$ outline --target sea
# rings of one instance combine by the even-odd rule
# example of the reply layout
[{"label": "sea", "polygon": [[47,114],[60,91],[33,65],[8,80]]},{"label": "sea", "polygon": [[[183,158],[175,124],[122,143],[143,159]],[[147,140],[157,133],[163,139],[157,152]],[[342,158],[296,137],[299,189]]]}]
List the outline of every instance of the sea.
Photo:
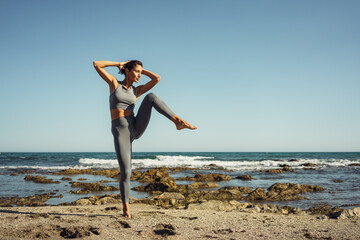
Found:
[{"label": "sea", "polygon": [[[250,181],[244,181],[236,179],[217,183],[222,187],[229,186],[240,186],[266,189],[276,183],[294,183],[316,185],[326,188],[324,192],[308,193],[302,195],[308,199],[285,202],[269,202],[276,205],[297,207],[303,209],[327,205],[341,207],[345,209],[352,208],[360,205],[360,152],[134,152],[132,158],[132,170],[143,171],[157,167],[188,167],[197,169],[171,173],[169,174],[176,179],[180,177],[193,176],[197,173],[204,174],[212,173],[227,174],[234,178],[243,175],[250,175],[254,179]],[[55,192],[57,197],[49,199],[45,204],[54,205],[72,201],[93,195],[118,194],[118,192],[105,192],[79,195],[70,193],[71,187],[69,181],[61,181],[62,176],[51,173],[70,168],[77,169],[119,169],[115,152],[3,152],[0,155],[0,197],[22,197],[51,192]],[[85,175],[71,176],[72,181],[97,182],[104,180],[111,181],[103,184],[118,187],[118,181],[103,176]],[[24,170],[35,170],[29,175],[39,175],[60,181],[59,184],[41,184],[23,180],[28,173],[20,173]],[[272,174],[261,172],[261,170],[276,169],[283,164],[288,164],[295,172],[286,172],[279,174]],[[134,198],[147,198],[149,194],[131,190],[130,195]],[[130,187],[135,187],[143,184],[133,180]],[[176,181],[177,184],[190,184],[190,181]],[[309,163],[314,165],[309,167]]]}]

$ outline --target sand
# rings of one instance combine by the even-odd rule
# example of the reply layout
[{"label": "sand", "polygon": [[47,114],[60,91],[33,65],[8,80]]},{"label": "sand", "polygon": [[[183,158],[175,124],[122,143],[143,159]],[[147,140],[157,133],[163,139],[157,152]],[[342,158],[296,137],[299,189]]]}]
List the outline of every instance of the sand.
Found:
[{"label": "sand", "polygon": [[165,209],[143,204],[131,204],[133,219],[126,219],[121,216],[121,206],[111,204],[109,205],[70,206],[19,207],[0,208],[0,239],[30,239],[35,238],[40,239],[44,238],[53,239],[75,238],[92,239],[175,239],[360,239],[360,218],[336,219],[330,219],[324,216],[303,214],[299,215],[283,215],[279,214],[246,212],[246,209],[229,211],[169,209]]}]

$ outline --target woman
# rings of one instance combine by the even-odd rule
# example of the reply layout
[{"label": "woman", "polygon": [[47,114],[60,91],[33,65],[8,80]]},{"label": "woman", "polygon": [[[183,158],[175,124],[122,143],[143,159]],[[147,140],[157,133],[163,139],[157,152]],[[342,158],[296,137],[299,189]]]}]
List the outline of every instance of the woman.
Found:
[{"label": "woman", "polygon": [[[157,84],[160,80],[160,76],[144,69],[140,61],[134,60],[132,61],[124,62],[94,61],[93,63],[96,70],[99,74],[108,84],[110,88],[110,107],[112,123],[112,131],[114,138],[115,149],[120,168],[120,191],[123,204],[123,217],[131,218],[129,206],[129,197],[131,168],[132,146],[133,140],[138,139],[144,132],[149,122],[152,108],[153,107],[160,113],[175,123],[177,130],[186,128],[191,129],[197,129],[197,127],[191,125],[174,114],[168,106],[158,97],[153,92],[146,95],[135,118],[133,111],[135,103],[141,95],[147,92]],[[104,67],[112,67],[119,67],[121,73],[125,75],[124,81],[120,82],[112,75],[105,71]],[[148,76],[151,80],[145,84],[137,87],[133,87],[133,82],[138,83],[142,75]]]}]

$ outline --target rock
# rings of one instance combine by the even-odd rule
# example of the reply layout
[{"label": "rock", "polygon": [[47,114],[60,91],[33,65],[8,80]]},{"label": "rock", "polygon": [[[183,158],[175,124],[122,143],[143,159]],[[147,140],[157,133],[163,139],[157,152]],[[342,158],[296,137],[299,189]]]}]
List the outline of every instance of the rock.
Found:
[{"label": "rock", "polygon": [[310,163],[304,163],[306,164],[301,164],[301,166],[310,167],[318,166],[316,165],[318,164]]},{"label": "rock", "polygon": [[110,169],[112,170],[98,170],[93,172],[93,175],[100,175],[105,176],[111,178],[120,179],[120,171],[115,169]]},{"label": "rock", "polygon": [[197,170],[199,169],[195,168],[185,167],[180,167],[164,168],[163,166],[163,169],[166,169],[172,172],[186,171]]},{"label": "rock", "polygon": [[73,204],[73,205],[80,206],[88,205],[92,205],[91,201],[88,199],[80,199],[76,200]]},{"label": "rock", "polygon": [[173,192],[177,190],[177,186],[175,182],[173,181],[170,181],[166,182],[157,182],[149,183],[148,185],[144,186],[140,186],[132,188],[133,190],[145,192],[161,191],[162,192]]},{"label": "rock", "polygon": [[233,190],[238,191],[242,194],[248,194],[252,192],[254,190],[250,187],[244,187],[230,186],[226,186],[228,187],[224,187],[219,189],[220,191],[229,190]]},{"label": "rock", "polygon": [[134,181],[138,181],[143,183],[146,182],[150,183],[164,181],[174,181],[174,180],[169,174],[167,169],[163,168],[156,168],[143,172],[132,171],[131,180]]},{"label": "rock", "polygon": [[160,195],[155,197],[152,199],[150,199],[154,202],[151,204],[165,208],[174,208],[182,206],[183,208],[185,205],[185,198],[182,194],[178,193],[170,192],[165,192]]},{"label": "rock", "polygon": [[91,169],[74,169],[68,168],[70,169],[62,170],[58,172],[53,173],[53,175],[71,175],[88,174],[92,174],[93,172],[93,170]]},{"label": "rock", "polygon": [[192,203],[204,200],[240,200],[244,199],[243,193],[244,194],[248,194],[248,193],[253,191],[251,188],[247,187],[225,187],[218,190],[208,191],[192,191],[182,192],[184,196],[185,196],[188,203]]},{"label": "rock", "polygon": [[260,172],[263,172],[273,174],[283,173],[283,169],[270,169],[268,170],[260,170]]},{"label": "rock", "polygon": [[[82,198],[75,201],[71,203],[68,203],[66,204],[65,205],[97,205],[116,204],[121,203],[121,196],[120,194],[117,194],[113,195],[109,195],[93,196]],[[130,196],[130,204],[132,199]],[[63,205],[65,204],[62,204],[59,205]]]},{"label": "rock", "polygon": [[253,177],[248,175],[240,175],[242,176],[237,176],[236,179],[239,179],[244,181],[248,181],[253,179]]},{"label": "rock", "polygon": [[289,165],[285,164],[281,164],[278,166],[282,167],[282,171],[294,172],[293,168],[292,170],[291,167]]},{"label": "rock", "polygon": [[90,227],[92,226],[85,227],[81,226],[75,227],[70,227],[62,228],[59,226],[56,227],[59,229],[56,229],[60,232],[60,236],[63,238],[81,238],[90,236],[93,234],[98,235],[100,234],[99,229],[100,228]]},{"label": "rock", "polygon": [[305,197],[297,195],[299,194],[307,192],[308,192],[322,191],[326,189],[319,186],[307,185],[287,183],[277,183],[266,189],[269,191],[267,192],[261,188],[257,188],[257,189],[249,193],[244,199],[249,200],[256,200],[279,201],[289,201],[294,200],[305,199]]},{"label": "rock", "polygon": [[307,167],[308,168],[303,168],[303,170],[317,170],[317,168],[313,168]]},{"label": "rock", "polygon": [[178,193],[170,192],[165,192],[163,193],[156,198],[161,199],[171,199],[180,200],[184,200],[185,198],[182,194]]},{"label": "rock", "polygon": [[351,163],[353,164],[349,164],[348,166],[360,166],[360,163]]},{"label": "rock", "polygon": [[153,230],[156,235],[161,235],[163,237],[168,238],[166,237],[178,234],[175,231],[175,227],[170,224],[157,224],[155,228],[157,229]]},{"label": "rock", "polygon": [[352,209],[346,210],[341,210],[331,215],[330,218],[336,219],[340,219],[355,218],[359,218],[360,216],[360,207]]},{"label": "rock", "polygon": [[136,203],[141,203],[158,206],[164,208],[184,208],[186,202],[185,198],[182,194],[178,193],[170,192],[165,192],[157,196],[155,196],[151,199],[137,199],[133,202]]},{"label": "rock", "polygon": [[188,176],[186,177],[176,179],[179,180],[192,181],[207,182],[213,182],[224,181],[228,181],[232,179],[232,177],[228,175],[220,174],[214,174],[210,173],[212,174],[197,174],[193,177]]},{"label": "rock", "polygon": [[221,186],[217,184],[212,182],[203,183],[201,182],[195,182],[189,185],[180,185],[177,187],[182,188],[186,189],[184,190],[200,189],[217,188],[218,188]]},{"label": "rock", "polygon": [[52,179],[48,179],[44,177],[39,175],[37,176],[26,175],[24,179],[27,181],[32,181],[36,183],[52,184],[53,183],[60,183],[60,181],[55,181]]},{"label": "rock", "polygon": [[73,184],[70,186],[74,188],[79,187],[83,189],[72,191],[69,192],[72,194],[86,194],[91,192],[110,191],[115,191],[119,190],[119,188],[112,186],[103,186],[100,182],[96,183],[92,183],[74,182],[70,182]]},{"label": "rock", "polygon": [[115,204],[121,203],[122,202],[118,199],[116,199],[112,197],[110,197],[106,196],[101,198],[97,200],[96,200],[94,204],[97,205]]},{"label": "rock", "polygon": [[335,183],[343,183],[345,181],[338,179],[333,179],[332,181]]},{"label": "rock", "polygon": [[43,194],[26,197],[13,197],[9,198],[5,197],[0,198],[0,207],[12,207],[13,205],[22,206],[43,206],[47,205],[44,203],[51,198],[52,198],[53,193],[45,193],[47,194]]},{"label": "rock", "polygon": [[322,215],[331,216],[338,212],[342,210],[338,207],[333,207],[326,205],[328,206],[314,207],[306,210],[312,214],[317,215]]},{"label": "rock", "polygon": [[294,159],[291,159],[287,161],[291,162],[298,162],[300,160]]},{"label": "rock", "polygon": [[64,177],[59,180],[66,181],[72,181],[72,179],[68,177]]},{"label": "rock", "polygon": [[326,189],[325,188],[318,186],[311,185],[307,185],[288,183],[276,183],[267,189],[268,191],[266,200],[273,201],[289,201],[293,200],[306,199],[305,197],[299,196],[297,195],[302,193],[309,192],[323,191]]},{"label": "rock", "polygon": [[208,210],[225,211],[229,211],[237,209],[243,209],[249,206],[250,203],[240,203],[237,201],[226,201],[212,200],[194,204],[189,204],[187,207],[188,210]]},{"label": "rock", "polygon": [[12,176],[16,176],[20,174],[31,174],[37,172],[34,170],[22,170],[12,169],[12,171],[16,171],[10,174]]},{"label": "rock", "polygon": [[298,194],[308,192],[324,191],[326,189],[320,186],[312,185],[295,184],[291,183],[274,183],[270,188],[269,186],[268,191],[272,191],[283,194]]},{"label": "rock", "polygon": [[287,166],[285,166],[281,169],[284,171],[290,172],[294,172],[294,171],[291,167],[286,165]]},{"label": "rock", "polygon": [[266,192],[265,190],[261,188],[258,188],[253,191],[254,192],[249,193],[247,197],[245,198],[248,200],[265,200],[267,197]]}]

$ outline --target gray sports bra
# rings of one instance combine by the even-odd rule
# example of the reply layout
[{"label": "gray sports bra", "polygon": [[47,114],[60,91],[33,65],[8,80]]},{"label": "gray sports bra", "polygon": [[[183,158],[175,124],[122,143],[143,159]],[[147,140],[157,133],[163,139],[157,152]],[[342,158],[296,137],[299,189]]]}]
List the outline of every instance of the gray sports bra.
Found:
[{"label": "gray sports bra", "polygon": [[136,98],[136,89],[135,87],[131,87],[131,89],[126,89],[122,84],[120,81],[118,86],[113,93],[109,96],[110,109],[120,109],[133,111],[135,106]]}]

